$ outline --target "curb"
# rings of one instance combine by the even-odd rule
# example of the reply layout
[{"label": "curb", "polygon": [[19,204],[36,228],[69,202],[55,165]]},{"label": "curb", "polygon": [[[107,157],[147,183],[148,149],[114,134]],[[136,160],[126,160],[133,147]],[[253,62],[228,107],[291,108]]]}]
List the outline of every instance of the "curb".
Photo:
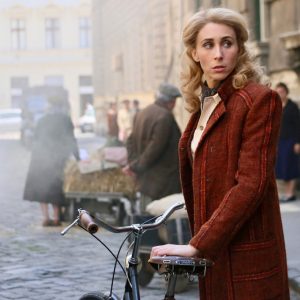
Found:
[{"label": "curb", "polygon": [[298,273],[298,276],[294,278],[289,278],[289,285],[292,290],[298,295],[300,296],[300,277]]},{"label": "curb", "polygon": [[296,268],[290,267],[292,268],[288,268],[289,284],[290,289],[296,294],[299,296],[299,300],[300,298],[300,273],[298,269]]}]

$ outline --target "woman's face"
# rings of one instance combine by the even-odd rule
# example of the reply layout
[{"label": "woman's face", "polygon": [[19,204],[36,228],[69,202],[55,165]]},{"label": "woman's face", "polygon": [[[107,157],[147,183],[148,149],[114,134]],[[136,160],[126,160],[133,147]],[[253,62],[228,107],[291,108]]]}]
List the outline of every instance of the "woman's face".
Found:
[{"label": "woman's face", "polygon": [[215,87],[233,71],[237,63],[239,49],[235,32],[233,28],[224,24],[212,23],[208,23],[199,31],[196,42],[196,47],[192,52],[192,56],[195,61],[199,62],[204,74],[204,77],[207,83],[210,88]]}]

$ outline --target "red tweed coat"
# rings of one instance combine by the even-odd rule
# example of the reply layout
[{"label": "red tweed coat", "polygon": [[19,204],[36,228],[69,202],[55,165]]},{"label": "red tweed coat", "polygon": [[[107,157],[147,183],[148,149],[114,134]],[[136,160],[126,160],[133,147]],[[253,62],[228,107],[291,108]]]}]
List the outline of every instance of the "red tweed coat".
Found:
[{"label": "red tweed coat", "polygon": [[215,264],[208,272],[205,279],[200,279],[200,288],[201,300],[289,300],[289,295],[285,247],[274,170],[275,157],[281,117],[282,105],[277,94],[266,87],[251,82],[241,90],[233,89],[230,78],[223,83],[218,92],[222,100],[218,105],[209,120],[199,143],[193,160],[191,157],[190,144],[200,113],[193,114],[180,140],[179,151],[182,186],[193,234],[190,244],[200,250],[201,256],[214,260]]}]

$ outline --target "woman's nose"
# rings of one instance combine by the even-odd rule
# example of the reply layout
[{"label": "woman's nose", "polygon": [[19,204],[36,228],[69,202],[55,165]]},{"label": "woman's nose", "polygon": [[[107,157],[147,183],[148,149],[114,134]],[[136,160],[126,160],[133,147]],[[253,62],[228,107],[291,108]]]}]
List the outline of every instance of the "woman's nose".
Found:
[{"label": "woman's nose", "polygon": [[216,46],[215,49],[215,59],[219,59],[218,60],[223,58],[223,52],[221,47],[220,46]]}]

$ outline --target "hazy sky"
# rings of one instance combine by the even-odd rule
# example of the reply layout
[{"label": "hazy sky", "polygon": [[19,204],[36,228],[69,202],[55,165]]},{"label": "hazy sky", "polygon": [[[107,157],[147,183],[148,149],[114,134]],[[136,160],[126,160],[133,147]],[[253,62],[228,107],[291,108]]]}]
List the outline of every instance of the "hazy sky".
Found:
[{"label": "hazy sky", "polygon": [[56,3],[61,5],[66,4],[64,5],[77,4],[81,1],[79,0],[0,0],[0,6],[1,8],[10,6],[16,4],[20,4],[26,6],[39,6],[44,5],[50,3]]}]

